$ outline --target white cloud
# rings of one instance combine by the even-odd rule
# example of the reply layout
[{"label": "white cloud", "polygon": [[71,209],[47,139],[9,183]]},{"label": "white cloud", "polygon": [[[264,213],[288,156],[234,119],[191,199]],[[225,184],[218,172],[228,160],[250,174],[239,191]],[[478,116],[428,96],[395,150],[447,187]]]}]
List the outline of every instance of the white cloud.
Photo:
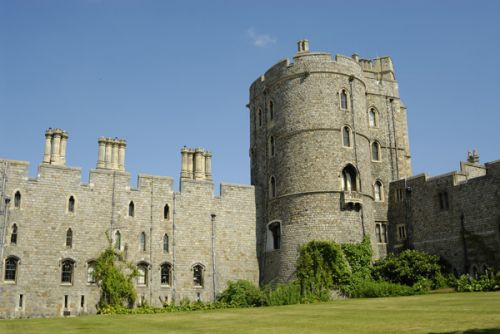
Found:
[{"label": "white cloud", "polygon": [[258,47],[263,48],[276,43],[277,39],[273,37],[268,34],[261,34],[257,33],[253,27],[252,27],[247,30],[247,34],[250,39],[255,47]]}]

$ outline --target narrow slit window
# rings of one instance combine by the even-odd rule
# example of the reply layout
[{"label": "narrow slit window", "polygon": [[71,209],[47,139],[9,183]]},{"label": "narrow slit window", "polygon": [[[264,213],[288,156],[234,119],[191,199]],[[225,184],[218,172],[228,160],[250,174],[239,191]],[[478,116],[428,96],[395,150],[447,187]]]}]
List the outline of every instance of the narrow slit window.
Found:
[{"label": "narrow slit window", "polygon": [[68,212],[69,212],[73,213],[75,210],[75,198],[72,196],[71,195],[68,201]]},{"label": "narrow slit window", "polygon": [[341,109],[348,109],[348,99],[346,90],[345,89],[341,91],[340,95]]},{"label": "narrow slit window", "polygon": [[375,127],[377,126],[376,113],[376,112],[373,107],[369,111],[369,127]]},{"label": "narrow slit window", "polygon": [[380,161],[380,147],[378,143],[379,142],[373,142],[372,145],[372,160],[376,161]]},{"label": "narrow slit window", "polygon": [[128,213],[129,217],[134,217],[135,213],[135,206],[133,201],[132,200],[129,204]]},{"label": "narrow slit window", "polygon": [[21,206],[21,195],[20,191],[16,191],[14,198],[14,207],[16,208],[20,208]]},{"label": "narrow slit window", "polygon": [[274,118],[274,105],[273,101],[270,101],[269,104],[269,110],[270,120],[273,120]]},{"label": "narrow slit window", "polygon": [[169,206],[167,203],[164,207],[164,218],[165,220],[169,220],[170,218],[170,213]]},{"label": "narrow slit window", "polygon": [[73,233],[71,229],[71,228],[67,230],[66,237],[66,247],[71,248],[72,248],[73,240]]},{"label": "narrow slit window", "polygon": [[114,241],[115,249],[120,250],[121,248],[121,233],[118,231],[116,231],[115,234],[115,239]]},{"label": "narrow slit window", "polygon": [[193,282],[195,287],[203,287],[204,280],[203,279],[203,266],[199,264],[193,267]]},{"label": "narrow slit window", "polygon": [[343,128],[343,146],[346,147],[351,147],[351,139],[350,141],[351,133],[350,128],[346,126],[346,127]]},{"label": "narrow slit window", "polygon": [[171,272],[172,268],[171,264],[167,263],[165,263],[161,265],[161,285],[171,286]]},{"label": "narrow slit window", "polygon": [[144,252],[146,251],[146,236],[145,232],[141,232],[140,237],[140,250]]},{"label": "narrow slit window", "polygon": [[17,244],[18,230],[17,225],[15,224],[13,224],[12,229],[10,242],[12,243],[10,244]]},{"label": "narrow slit window", "polygon": [[165,234],[163,238],[163,251],[164,253],[168,253],[169,251],[169,238],[167,234]]},{"label": "narrow slit window", "polygon": [[262,126],[262,110],[260,109],[258,109],[258,125],[259,127]]},{"label": "narrow slit window", "polygon": [[270,190],[269,188],[270,194],[270,198],[274,198],[276,195],[276,181],[274,177],[275,176],[271,176],[270,181]]},{"label": "narrow slit window", "polygon": [[270,151],[270,155],[272,158],[275,154],[275,141],[273,136],[271,136],[269,142]]},{"label": "narrow slit window", "polygon": [[380,181],[376,181],[374,185],[374,197],[375,201],[381,201],[383,200],[382,185]]}]

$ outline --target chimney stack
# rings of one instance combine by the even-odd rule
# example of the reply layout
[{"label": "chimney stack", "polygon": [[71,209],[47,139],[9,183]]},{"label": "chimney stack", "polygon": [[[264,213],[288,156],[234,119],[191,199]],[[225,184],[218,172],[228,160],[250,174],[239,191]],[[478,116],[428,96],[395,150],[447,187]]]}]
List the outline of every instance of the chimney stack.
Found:
[{"label": "chimney stack", "polygon": [[125,171],[125,156],[126,140],[117,138],[99,137],[98,142],[98,154],[97,169],[108,169],[112,170]]},{"label": "chimney stack", "polygon": [[69,137],[67,132],[58,128],[54,129],[50,128],[45,131],[45,145],[43,162],[44,164],[59,165],[64,166],[66,162],[66,154],[67,142]]},{"label": "chimney stack", "polygon": [[303,40],[298,41],[298,52],[301,53],[308,53],[309,51],[309,41],[305,39]]},{"label": "chimney stack", "polygon": [[208,151],[201,148],[192,149],[184,146],[181,150],[182,161],[181,170],[181,179],[205,180],[212,181],[211,166],[211,160],[212,154]]}]

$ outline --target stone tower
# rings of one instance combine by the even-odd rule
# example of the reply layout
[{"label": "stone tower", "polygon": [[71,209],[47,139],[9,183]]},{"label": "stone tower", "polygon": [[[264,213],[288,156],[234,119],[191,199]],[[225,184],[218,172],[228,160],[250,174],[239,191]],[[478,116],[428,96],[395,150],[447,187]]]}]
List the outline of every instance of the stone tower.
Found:
[{"label": "stone tower", "polygon": [[250,133],[251,181],[256,188],[258,256],[262,283],[286,281],[293,278],[299,246],[311,240],[333,240],[340,243],[360,242],[365,234],[371,238],[375,257],[385,256],[387,247],[387,198],[389,182],[412,175],[409,148],[406,109],[399,97],[392,61],[388,56],[369,60],[360,58],[356,54],[351,57],[336,55],[334,61],[329,53],[309,52],[308,40],[300,40],[293,63],[286,58],[274,65],[250,86]]}]

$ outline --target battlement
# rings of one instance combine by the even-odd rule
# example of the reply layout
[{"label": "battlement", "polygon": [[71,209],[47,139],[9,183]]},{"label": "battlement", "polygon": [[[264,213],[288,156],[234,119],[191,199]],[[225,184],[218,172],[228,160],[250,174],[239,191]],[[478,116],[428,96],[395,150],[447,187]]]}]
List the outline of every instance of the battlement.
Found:
[{"label": "battlement", "polygon": [[275,82],[285,78],[300,75],[308,75],[315,72],[329,72],[353,76],[360,79],[364,77],[379,80],[395,81],[393,61],[389,56],[379,57],[372,59],[361,59],[358,54],[354,54],[350,57],[338,54],[333,59],[331,53],[325,52],[309,52],[309,42],[305,40],[298,41],[298,50],[294,57],[292,62],[287,58],[281,60],[277,63],[269,68],[265,73],[252,83],[250,90],[253,95],[258,94],[264,91],[267,85],[271,85]]}]

